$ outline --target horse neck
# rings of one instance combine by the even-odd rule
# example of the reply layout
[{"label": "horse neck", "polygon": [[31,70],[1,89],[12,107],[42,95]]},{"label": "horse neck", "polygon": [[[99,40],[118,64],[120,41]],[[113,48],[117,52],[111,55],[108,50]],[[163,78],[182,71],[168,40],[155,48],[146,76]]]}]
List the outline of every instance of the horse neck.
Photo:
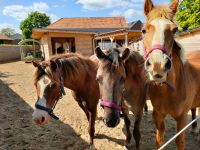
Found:
[{"label": "horse neck", "polygon": [[173,52],[172,55],[172,69],[169,71],[167,79],[167,82],[172,85],[175,89],[175,90],[180,92],[181,91],[185,91],[185,83],[186,81],[183,62],[181,60],[180,56],[178,56],[176,52]]},{"label": "horse neck", "polygon": [[[64,83],[64,86],[72,90],[77,91],[81,91],[85,90],[87,86],[84,85],[89,84],[93,84],[93,83],[95,80],[96,72],[95,68],[92,67],[92,65],[87,65],[87,66],[80,64],[80,66],[76,65],[76,71],[68,69],[67,70],[67,66],[62,66],[62,70]],[[90,78],[90,80],[85,80],[88,78]],[[88,83],[85,83],[86,82]]]},{"label": "horse neck", "polygon": [[[127,75],[126,80],[126,85],[125,83],[126,88],[130,89],[130,92],[135,95],[140,95],[140,93],[144,90],[146,82],[147,81],[145,71],[144,69],[143,58],[138,55],[132,55],[132,58],[129,58],[125,64],[125,67]],[[141,58],[136,59],[137,56]]]}]

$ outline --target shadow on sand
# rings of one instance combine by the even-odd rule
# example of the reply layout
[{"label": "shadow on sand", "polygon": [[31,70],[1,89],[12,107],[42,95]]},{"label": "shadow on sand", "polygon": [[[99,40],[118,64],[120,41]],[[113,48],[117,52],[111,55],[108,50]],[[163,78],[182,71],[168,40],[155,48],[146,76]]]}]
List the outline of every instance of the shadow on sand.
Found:
[{"label": "shadow on sand", "polygon": [[[0,79],[0,140],[0,149],[5,150],[10,150],[8,149],[17,150],[27,149],[36,150],[43,150],[50,149],[52,150],[57,149],[61,150],[62,149],[84,150],[89,148],[89,145],[84,140],[80,138],[70,126],[60,121],[54,121],[48,125],[42,126],[36,126],[32,121],[32,115],[33,109],[18,95],[11,89],[2,81]],[[1,74],[1,77],[6,77],[6,74]]]},{"label": "shadow on sand", "polygon": [[[152,116],[152,111],[150,110],[149,109],[148,113],[144,113],[142,120],[140,129],[141,131],[141,150],[155,150],[156,148],[156,141],[155,143],[156,135],[156,131],[154,123]],[[191,132],[191,128],[193,127],[189,127],[186,131],[186,150],[190,150],[193,149],[195,150],[200,149],[200,143],[198,138],[200,136],[198,131],[200,126],[200,121],[196,122],[198,123],[197,132]],[[167,116],[165,119],[165,142],[166,142],[173,137],[176,133],[176,124],[175,120],[171,117]],[[164,149],[169,150],[175,150],[176,148],[175,140],[174,140]],[[133,125],[135,117],[131,113],[130,117],[131,121],[131,131],[133,131]],[[130,146],[127,148],[131,150],[135,148],[135,142],[133,138],[132,139]],[[188,115],[188,124],[191,120],[191,115]],[[125,129],[125,125],[123,128],[124,135],[126,133]]]}]

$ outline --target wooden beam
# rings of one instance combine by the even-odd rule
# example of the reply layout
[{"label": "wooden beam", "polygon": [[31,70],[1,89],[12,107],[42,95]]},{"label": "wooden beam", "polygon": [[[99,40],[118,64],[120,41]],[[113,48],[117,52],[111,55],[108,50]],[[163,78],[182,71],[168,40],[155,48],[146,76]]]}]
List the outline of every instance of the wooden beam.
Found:
[{"label": "wooden beam", "polygon": [[113,46],[113,42],[115,37],[113,36],[108,37],[110,38],[110,43],[111,41],[110,45],[111,49]]},{"label": "wooden beam", "polygon": [[106,35],[101,35],[94,38],[97,40],[102,38],[106,38],[109,39],[110,36],[114,37],[119,36],[127,35],[129,33],[125,32],[121,32],[123,33],[114,33]]},{"label": "wooden beam", "polygon": [[101,38],[101,49],[103,49],[103,38]]}]

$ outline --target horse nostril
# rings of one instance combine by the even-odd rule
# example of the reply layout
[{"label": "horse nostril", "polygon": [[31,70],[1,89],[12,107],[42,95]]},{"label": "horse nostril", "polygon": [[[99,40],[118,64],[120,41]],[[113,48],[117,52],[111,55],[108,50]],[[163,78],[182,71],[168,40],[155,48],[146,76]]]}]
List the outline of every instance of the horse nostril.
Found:
[{"label": "horse nostril", "polygon": [[42,124],[45,120],[45,117],[42,116],[41,121]]},{"label": "horse nostril", "polygon": [[151,64],[149,60],[151,59],[147,59],[145,62],[145,67],[148,71],[148,69],[151,65]]},{"label": "horse nostril", "polygon": [[167,71],[171,69],[172,65],[171,59],[169,58],[167,58],[167,61],[165,65],[165,71]]},{"label": "horse nostril", "polygon": [[157,77],[155,78],[162,78],[164,76],[157,74],[153,76]]}]

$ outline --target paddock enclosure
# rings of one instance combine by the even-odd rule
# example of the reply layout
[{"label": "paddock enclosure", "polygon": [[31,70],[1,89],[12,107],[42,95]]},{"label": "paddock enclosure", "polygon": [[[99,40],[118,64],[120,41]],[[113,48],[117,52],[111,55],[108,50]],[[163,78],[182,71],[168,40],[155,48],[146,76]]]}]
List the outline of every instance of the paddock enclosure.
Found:
[{"label": "paddock enclosure", "polygon": [[[61,119],[58,121],[51,121],[50,125],[36,126],[32,121],[32,115],[36,99],[36,95],[32,81],[32,76],[34,69],[33,65],[18,61],[14,62],[4,63],[0,63],[0,150],[49,150],[62,150],[66,149],[73,150],[86,150],[91,148],[89,145],[89,135],[87,129],[88,123],[85,115],[73,98],[72,98],[70,90],[66,90],[67,94],[63,99],[59,101],[55,109],[55,113]],[[120,124],[115,128],[107,128],[102,121],[100,117],[97,117],[95,128],[94,148],[98,150],[122,150],[124,142],[125,136],[124,122],[122,117]],[[156,149],[155,140],[155,127],[151,116],[152,109],[148,100],[149,112],[143,116],[141,127],[141,150],[151,150]],[[197,132],[191,133],[189,128],[186,132],[186,150],[196,150],[200,149],[200,143],[198,140],[198,136]],[[166,120],[166,131],[165,142],[176,133],[176,124],[169,116]],[[176,149],[174,140],[170,145],[166,147],[166,150],[172,150]],[[102,112],[101,108],[98,106],[98,116],[101,116]],[[135,144],[132,138],[132,145],[128,148],[133,149]],[[130,114],[133,123],[134,115]],[[189,120],[191,120],[191,116],[188,114]],[[198,130],[200,126],[200,122],[198,122]]]}]

